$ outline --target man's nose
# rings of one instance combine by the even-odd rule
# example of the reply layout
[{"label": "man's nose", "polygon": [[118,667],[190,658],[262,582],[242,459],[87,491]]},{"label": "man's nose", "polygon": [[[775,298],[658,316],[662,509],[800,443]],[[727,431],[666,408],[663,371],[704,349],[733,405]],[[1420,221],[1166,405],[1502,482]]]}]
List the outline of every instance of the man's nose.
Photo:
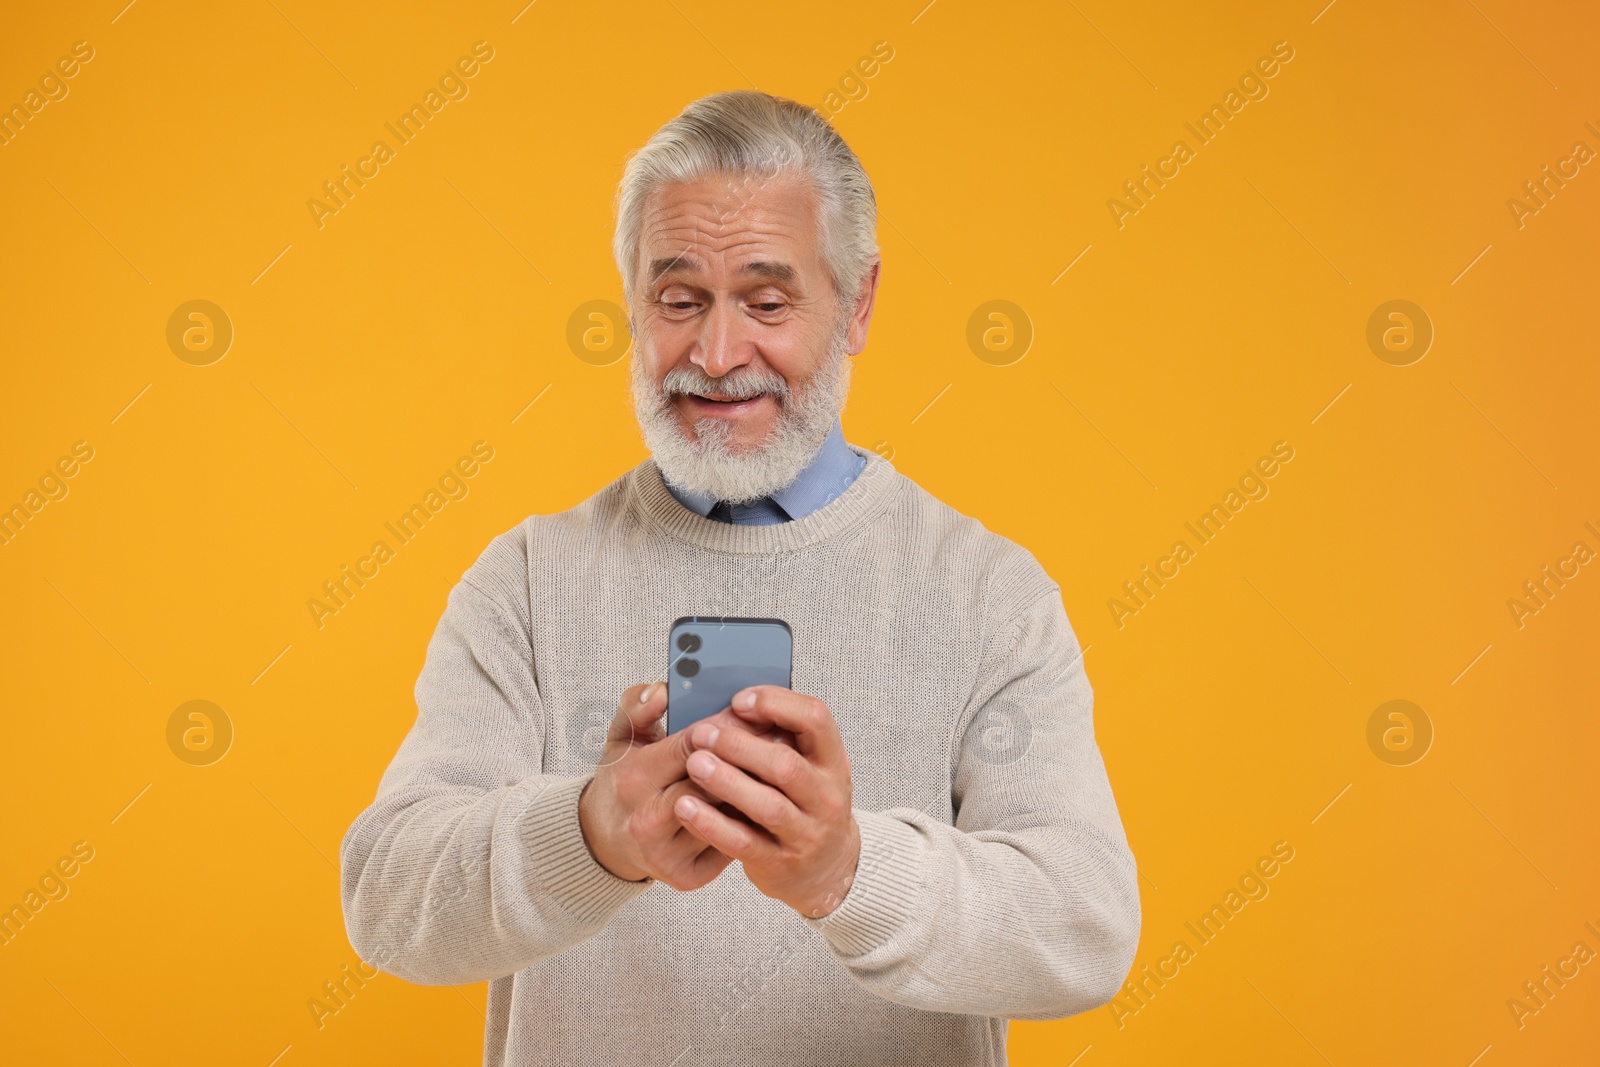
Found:
[{"label": "man's nose", "polygon": [[753,354],[753,347],[749,342],[745,332],[746,322],[736,306],[719,300],[704,316],[696,352],[690,359],[710,377],[722,377],[730,371],[749,362]]}]

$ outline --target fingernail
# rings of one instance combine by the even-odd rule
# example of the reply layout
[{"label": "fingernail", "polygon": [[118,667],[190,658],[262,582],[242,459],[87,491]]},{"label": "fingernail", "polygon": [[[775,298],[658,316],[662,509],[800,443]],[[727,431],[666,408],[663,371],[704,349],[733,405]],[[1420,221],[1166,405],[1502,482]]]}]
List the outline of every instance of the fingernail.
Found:
[{"label": "fingernail", "polygon": [[720,734],[720,729],[715,726],[709,726],[703,733],[703,741],[704,747],[709,748],[714,746]]},{"label": "fingernail", "polygon": [[688,758],[686,765],[690,774],[697,778],[706,778],[715,770],[715,758],[702,751],[698,751]]},{"label": "fingernail", "polygon": [[650,683],[642,690],[639,699],[639,704],[644,704],[648,702],[656,683]]},{"label": "fingernail", "polygon": [[735,707],[745,710],[753,708],[757,694],[752,690],[745,690],[735,695],[733,702],[732,702]]},{"label": "fingernail", "polygon": [[675,805],[675,810],[682,818],[692,818],[698,810],[698,801],[694,798],[685,796],[680,798]]}]

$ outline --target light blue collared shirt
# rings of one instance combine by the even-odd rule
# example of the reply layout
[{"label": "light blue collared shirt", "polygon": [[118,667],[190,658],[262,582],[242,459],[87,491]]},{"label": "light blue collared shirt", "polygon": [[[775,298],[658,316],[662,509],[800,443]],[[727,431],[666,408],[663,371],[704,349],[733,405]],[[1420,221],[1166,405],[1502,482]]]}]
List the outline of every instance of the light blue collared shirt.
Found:
[{"label": "light blue collared shirt", "polygon": [[[743,525],[773,525],[799,518],[819,509],[843,493],[866,465],[866,457],[850,449],[845,441],[840,421],[836,420],[817,455],[789,486],[751,504],[731,506],[731,523]],[[667,490],[685,507],[707,518],[718,500],[712,495],[682,491],[667,482]]]}]

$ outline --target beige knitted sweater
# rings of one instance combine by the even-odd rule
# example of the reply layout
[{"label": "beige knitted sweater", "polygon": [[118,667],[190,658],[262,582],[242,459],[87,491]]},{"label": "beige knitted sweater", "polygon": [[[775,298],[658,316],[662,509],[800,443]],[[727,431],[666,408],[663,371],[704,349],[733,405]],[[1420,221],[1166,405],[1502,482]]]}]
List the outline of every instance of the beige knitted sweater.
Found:
[{"label": "beige knitted sweater", "polygon": [[[702,518],[675,501],[649,459],[570,511],[532,516],[492,541],[450,594],[416,686],[417,720],[341,848],[343,905],[349,939],[365,960],[405,980],[435,985],[490,981],[484,1064],[643,1067],[1005,1064],[1007,1018],[1052,1019],[1109,1002],[1130,968],[1141,926],[1136,871],[1092,728],[1092,693],[1057,585],[1027,551],[940,502],[876,454],[851,445],[868,464],[841,495],[814,513],[776,526],[731,525]],[[696,892],[617,878],[591,858],[580,831],[576,807],[624,688],[665,675],[668,627],[681,615],[782,617],[794,630],[793,688],[825,701],[846,744],[863,847],[856,879],[841,905],[820,920],[805,917],[754,889],[736,863]]]}]

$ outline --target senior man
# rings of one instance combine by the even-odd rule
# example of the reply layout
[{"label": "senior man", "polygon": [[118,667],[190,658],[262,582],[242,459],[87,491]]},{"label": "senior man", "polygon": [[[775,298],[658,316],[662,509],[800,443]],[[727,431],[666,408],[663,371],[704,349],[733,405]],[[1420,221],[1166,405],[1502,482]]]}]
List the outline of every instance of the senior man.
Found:
[{"label": "senior man", "polygon": [[[530,517],[492,542],[451,592],[416,685],[417,721],[342,846],[342,896],[349,938],[366,960],[404,979],[429,985],[489,981],[486,1065],[1003,1065],[1008,1019],[1062,1018],[1109,1002],[1130,969],[1141,923],[1136,871],[1092,729],[1092,693],[1057,585],[1027,551],[940,502],[875,453],[846,442],[840,423],[850,362],[865,346],[880,272],[873,187],[849,146],[809,107],[742,90],[697,100],[628,160],[618,193],[614,249],[637,348],[631,366],[635,410],[651,457],[571,510]],[[664,667],[669,626],[680,615],[781,617],[794,631],[793,689],[757,685],[710,719],[666,736]]]}]

